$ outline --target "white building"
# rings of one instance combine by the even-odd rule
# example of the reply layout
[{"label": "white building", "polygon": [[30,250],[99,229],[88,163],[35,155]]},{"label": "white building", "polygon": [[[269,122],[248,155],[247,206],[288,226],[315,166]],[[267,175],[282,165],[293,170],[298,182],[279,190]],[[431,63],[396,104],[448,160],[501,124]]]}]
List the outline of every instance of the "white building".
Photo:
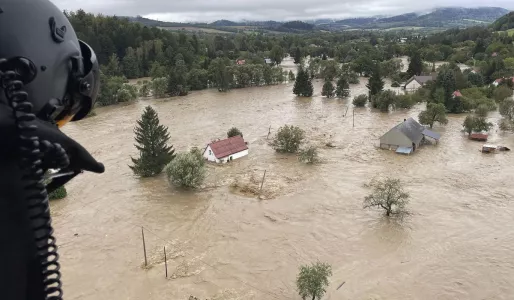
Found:
[{"label": "white building", "polygon": [[203,156],[206,160],[218,163],[225,163],[244,156],[248,155],[248,147],[244,140],[241,136],[235,136],[223,140],[215,141],[207,145],[203,153]]},{"label": "white building", "polygon": [[435,79],[431,76],[417,76],[415,75],[408,80],[403,87],[407,92],[413,92],[423,86],[429,81],[431,81]]}]

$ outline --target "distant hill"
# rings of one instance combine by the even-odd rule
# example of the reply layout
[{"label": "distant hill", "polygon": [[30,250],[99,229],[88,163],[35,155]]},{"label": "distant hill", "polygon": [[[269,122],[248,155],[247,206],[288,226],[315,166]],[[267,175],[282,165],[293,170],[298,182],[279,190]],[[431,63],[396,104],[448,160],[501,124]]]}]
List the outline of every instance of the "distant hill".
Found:
[{"label": "distant hill", "polygon": [[491,25],[494,31],[505,31],[514,28],[514,11],[511,12],[501,17],[497,20]]},{"label": "distant hill", "polygon": [[226,20],[222,19],[224,20],[218,20],[211,23],[208,25],[217,26],[235,26],[246,25],[243,23],[244,24],[234,22],[232,21]]},{"label": "distant hill", "polygon": [[386,18],[382,18],[376,21],[382,23],[399,22],[403,22],[415,20],[419,16],[415,13],[406,13],[408,14],[404,14],[396,16]]},{"label": "distant hill", "polygon": [[209,28],[223,31],[234,32],[241,30],[249,30],[248,28],[242,29],[235,26],[251,26],[253,30],[288,32],[300,32],[318,30],[372,29],[433,28],[457,28],[481,25],[488,25],[494,22],[493,27],[497,30],[504,30],[514,28],[514,13],[507,14],[508,10],[497,7],[464,8],[460,7],[447,7],[445,8],[438,8],[430,12],[422,14],[416,13],[408,13],[395,16],[391,16],[383,17],[379,16],[360,18],[353,18],[340,20],[326,19],[320,19],[308,21],[292,21],[288,22],[266,21],[250,21],[246,20],[238,22],[222,19],[208,24],[204,23],[185,23],[167,22],[148,19],[140,16],[134,17],[126,17],[131,21],[140,23],[146,26],[173,27],[192,27],[193,30],[204,28]]}]

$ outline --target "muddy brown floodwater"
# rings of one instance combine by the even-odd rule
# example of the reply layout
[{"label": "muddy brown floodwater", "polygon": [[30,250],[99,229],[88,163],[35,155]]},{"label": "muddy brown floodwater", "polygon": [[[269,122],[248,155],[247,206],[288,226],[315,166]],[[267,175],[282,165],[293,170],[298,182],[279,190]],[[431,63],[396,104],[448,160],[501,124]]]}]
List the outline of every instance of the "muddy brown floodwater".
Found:
[{"label": "muddy brown floodwater", "polygon": [[[187,299],[190,294],[211,299],[300,299],[294,286],[299,265],[320,260],[332,264],[333,272],[325,299],[512,299],[514,292],[514,231],[513,227],[514,153],[487,155],[478,152],[481,143],[467,140],[460,131],[464,115],[451,115],[447,126],[434,126],[443,136],[438,145],[421,147],[414,155],[404,156],[375,148],[378,138],[390,128],[407,117],[417,117],[423,105],[386,114],[366,109],[355,109],[355,127],[352,127],[352,107],[345,113],[351,100],[325,99],[320,96],[322,82],[315,81],[315,97],[300,100],[292,95],[292,84],[231,90],[228,94],[207,89],[174,99],[140,101],[135,103],[98,109],[97,116],[67,126],[64,131],[84,145],[106,168],[105,174],[82,174],[68,184],[68,198],[52,203],[52,213],[60,250],[66,299],[168,299]],[[203,146],[213,138],[222,138],[231,126],[241,128],[250,148],[249,156],[224,166],[209,165],[207,182],[200,191],[186,192],[170,187],[164,176],[148,179],[135,179],[128,166],[130,156],[136,154],[133,137],[133,128],[145,105],[151,105],[158,111],[161,122],[169,127],[172,143],[179,152],[194,146]],[[377,176],[393,176],[401,179],[412,198],[409,207],[412,215],[401,224],[384,219],[379,211],[362,210],[362,200],[369,191],[364,185]],[[270,125],[272,134],[283,124],[293,124],[304,128],[311,143],[320,146],[323,163],[313,166],[302,165],[295,157],[276,154],[267,144],[266,138]],[[265,169],[267,174],[263,192],[267,200],[258,200],[231,187],[235,180],[243,182],[259,181]],[[500,132],[494,127],[490,142],[514,146],[514,137]],[[146,227],[145,234],[149,267],[145,269],[141,237],[141,226]],[[365,79],[358,85],[352,86],[352,96],[366,92]],[[169,279],[164,278],[163,246],[167,248]],[[499,115],[493,112],[489,119],[495,123]],[[324,147],[330,141],[335,148]],[[289,59],[284,65],[292,68]]]}]

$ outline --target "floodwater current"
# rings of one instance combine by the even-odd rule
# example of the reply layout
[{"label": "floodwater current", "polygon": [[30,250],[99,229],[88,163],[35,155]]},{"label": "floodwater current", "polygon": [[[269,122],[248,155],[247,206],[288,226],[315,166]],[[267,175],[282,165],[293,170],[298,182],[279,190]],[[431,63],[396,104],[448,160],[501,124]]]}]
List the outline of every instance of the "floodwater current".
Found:
[{"label": "floodwater current", "polygon": [[[236,89],[226,93],[209,90],[193,92],[189,96],[161,100],[141,100],[135,103],[97,109],[97,115],[65,127],[65,132],[85,146],[107,168],[104,174],[82,174],[67,185],[68,197],[51,203],[54,226],[60,250],[65,296],[67,300],[186,299],[192,294],[200,299],[299,299],[294,282],[299,266],[319,260],[332,264],[333,273],[324,299],[380,300],[425,299],[513,299],[514,295],[514,167],[514,153],[484,154],[478,151],[483,143],[467,140],[461,131],[464,115],[450,115],[447,126],[436,125],[433,130],[443,135],[438,145],[425,145],[408,157],[375,148],[380,136],[405,118],[418,116],[424,105],[383,114],[368,108],[352,108],[350,99],[327,99],[320,96],[322,81],[314,81],[315,95],[311,98],[296,98],[292,93],[292,83],[273,86]],[[164,175],[148,179],[136,179],[128,166],[135,153],[133,129],[146,104],[157,110],[162,124],[168,126],[173,146],[179,152],[194,146],[203,147],[214,138],[223,138],[229,128],[237,126],[249,144],[249,155],[226,165],[209,165],[206,183],[197,191],[182,191],[170,186]],[[400,178],[411,196],[410,216],[400,221],[386,220],[380,211],[362,209],[363,198],[371,191],[365,185],[374,178],[386,176]],[[268,130],[272,135],[284,124],[298,125],[305,130],[309,143],[320,147],[321,164],[311,166],[300,163],[296,157],[276,154],[267,144]],[[514,146],[514,136],[499,131],[496,125],[490,136],[490,143]],[[262,200],[239,187],[259,183],[266,169]],[[363,78],[360,84],[351,86],[352,97],[367,92]],[[144,267],[141,225],[144,229],[148,266]],[[164,274],[163,246],[167,249],[168,279]],[[499,116],[496,112],[489,115],[490,122],[496,122]],[[286,60],[282,66],[293,69],[292,61]]]}]

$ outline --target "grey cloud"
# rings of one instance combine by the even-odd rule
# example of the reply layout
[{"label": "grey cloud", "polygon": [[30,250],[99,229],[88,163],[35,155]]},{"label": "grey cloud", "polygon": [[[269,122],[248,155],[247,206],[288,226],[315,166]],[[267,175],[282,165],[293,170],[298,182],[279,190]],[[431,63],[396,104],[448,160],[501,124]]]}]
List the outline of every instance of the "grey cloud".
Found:
[{"label": "grey cloud", "polygon": [[168,21],[211,21],[219,19],[239,20],[243,19],[260,20],[288,20],[322,18],[347,18],[378,15],[391,15],[412,12],[425,11],[435,7],[448,6],[462,6],[467,7],[490,6],[503,7],[509,9],[514,9],[514,0],[493,0],[489,1],[477,0],[473,1],[463,0],[442,0],[420,1],[398,0],[268,0],[135,0],[54,0],[55,4],[62,9],[71,10],[83,9],[89,12],[113,15],[133,16],[140,15],[156,19]]}]

